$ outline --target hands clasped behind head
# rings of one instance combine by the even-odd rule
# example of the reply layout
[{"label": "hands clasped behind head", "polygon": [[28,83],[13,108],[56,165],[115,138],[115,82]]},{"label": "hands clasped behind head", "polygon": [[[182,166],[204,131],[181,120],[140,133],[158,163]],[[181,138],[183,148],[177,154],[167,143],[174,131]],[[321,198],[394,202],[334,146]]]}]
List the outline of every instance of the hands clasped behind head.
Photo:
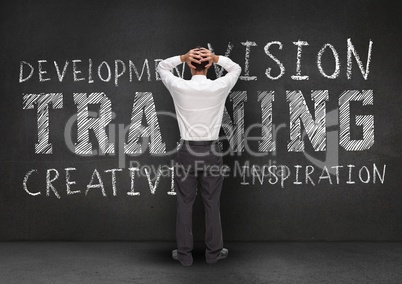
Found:
[{"label": "hands clasped behind head", "polygon": [[197,47],[195,48],[190,50],[187,54],[187,58],[186,62],[190,68],[196,69],[196,66],[193,65],[193,63],[198,64],[196,65],[203,64],[203,62],[209,62],[201,69],[206,69],[210,67],[212,64],[213,60],[211,51],[205,48],[201,47]]}]

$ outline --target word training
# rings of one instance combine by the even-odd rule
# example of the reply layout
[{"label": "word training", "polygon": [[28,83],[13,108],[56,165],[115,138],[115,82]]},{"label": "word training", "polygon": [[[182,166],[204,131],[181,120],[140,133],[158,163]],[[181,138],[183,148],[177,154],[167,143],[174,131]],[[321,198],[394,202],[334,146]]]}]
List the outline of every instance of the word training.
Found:
[{"label": "word training", "polygon": [[[301,124],[303,124],[308,137],[315,151],[326,151],[326,103],[329,99],[329,90],[317,90],[311,91],[310,99],[314,102],[314,118],[306,104],[306,99],[302,92],[297,90],[287,90],[286,97],[289,107],[290,127],[290,141],[287,146],[289,152],[304,152]],[[89,130],[94,131],[99,147],[100,154],[115,154],[115,143],[109,139],[105,128],[112,122],[112,106],[111,101],[104,92],[99,93],[74,93],[73,97],[77,108],[77,140],[74,151],[76,155],[90,155],[94,153],[93,145],[89,140]],[[132,155],[144,152],[138,139],[146,137],[149,141],[149,153],[154,154],[161,154],[166,153],[166,146],[160,130],[159,121],[152,92],[136,92],[132,108],[131,122],[126,130],[128,134],[128,141],[124,145],[124,153]],[[363,127],[363,137],[359,139],[351,139],[350,128],[350,101],[360,101],[363,105],[373,105],[373,90],[346,90],[339,96],[339,122],[340,144],[346,151],[360,151],[369,149],[374,143],[374,115],[355,115],[355,124]],[[43,93],[41,94],[24,94],[23,99],[23,109],[32,109],[36,107],[37,113],[37,141],[35,148],[35,154],[53,154],[53,146],[49,139],[49,108],[63,109],[63,93]],[[233,121],[225,108],[222,122],[222,126],[228,138],[230,146],[234,152],[243,152],[250,128],[244,133],[244,105],[247,101],[247,91],[235,91],[230,93],[229,97],[233,104]],[[259,146],[259,152],[271,152],[276,150],[276,144],[273,138],[272,106],[275,96],[275,91],[259,91],[257,95],[261,108],[261,124],[257,125],[261,128],[261,139]],[[88,105],[99,105],[99,115],[95,118],[89,115]],[[148,126],[141,125],[144,117]]]}]

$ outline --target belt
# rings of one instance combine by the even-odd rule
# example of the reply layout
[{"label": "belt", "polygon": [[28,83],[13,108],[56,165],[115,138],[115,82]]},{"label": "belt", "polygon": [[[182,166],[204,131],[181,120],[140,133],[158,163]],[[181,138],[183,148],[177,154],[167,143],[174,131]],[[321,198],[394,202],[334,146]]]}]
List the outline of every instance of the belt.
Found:
[{"label": "belt", "polygon": [[216,142],[216,140],[201,141],[200,139],[200,141],[196,140],[192,141],[194,140],[183,140],[184,143],[189,145],[198,146],[207,146],[212,144]]}]

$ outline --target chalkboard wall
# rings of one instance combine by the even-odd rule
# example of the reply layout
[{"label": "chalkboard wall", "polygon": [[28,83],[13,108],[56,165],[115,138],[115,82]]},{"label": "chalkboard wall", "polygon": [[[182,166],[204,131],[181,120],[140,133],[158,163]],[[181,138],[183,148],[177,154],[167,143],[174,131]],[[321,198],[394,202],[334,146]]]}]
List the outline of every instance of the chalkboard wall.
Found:
[{"label": "chalkboard wall", "polygon": [[[1,120],[0,240],[174,240],[176,205],[171,166],[180,137],[171,97],[156,72],[156,66],[162,59],[183,53],[198,45],[205,46],[217,54],[228,56],[242,67],[242,75],[227,99],[223,120],[228,129],[221,129],[221,144],[227,169],[221,201],[222,224],[225,240],[383,240],[402,241],[401,134],[400,130],[401,112],[401,5],[396,1],[83,1],[64,1],[10,1],[1,8],[0,68]],[[196,239],[203,240],[204,226],[202,200],[198,197],[194,209],[194,234]],[[173,72],[178,76],[190,79],[189,68],[181,64]],[[207,74],[212,80],[224,74],[217,65]]]}]

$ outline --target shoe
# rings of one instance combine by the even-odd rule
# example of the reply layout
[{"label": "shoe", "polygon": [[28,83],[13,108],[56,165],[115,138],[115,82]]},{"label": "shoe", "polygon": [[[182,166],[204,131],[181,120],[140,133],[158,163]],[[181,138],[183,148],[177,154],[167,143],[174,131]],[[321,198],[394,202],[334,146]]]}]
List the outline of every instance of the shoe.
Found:
[{"label": "shoe", "polygon": [[183,261],[178,258],[178,253],[177,249],[175,250],[173,250],[172,253],[172,258],[175,260],[179,261],[182,265],[188,267],[186,266],[191,266],[193,262],[192,260],[188,261]]},{"label": "shoe", "polygon": [[213,264],[216,263],[220,260],[222,259],[226,259],[228,256],[228,249],[224,248],[223,247],[219,254],[217,258],[212,260],[207,260],[205,261],[209,264]]}]

